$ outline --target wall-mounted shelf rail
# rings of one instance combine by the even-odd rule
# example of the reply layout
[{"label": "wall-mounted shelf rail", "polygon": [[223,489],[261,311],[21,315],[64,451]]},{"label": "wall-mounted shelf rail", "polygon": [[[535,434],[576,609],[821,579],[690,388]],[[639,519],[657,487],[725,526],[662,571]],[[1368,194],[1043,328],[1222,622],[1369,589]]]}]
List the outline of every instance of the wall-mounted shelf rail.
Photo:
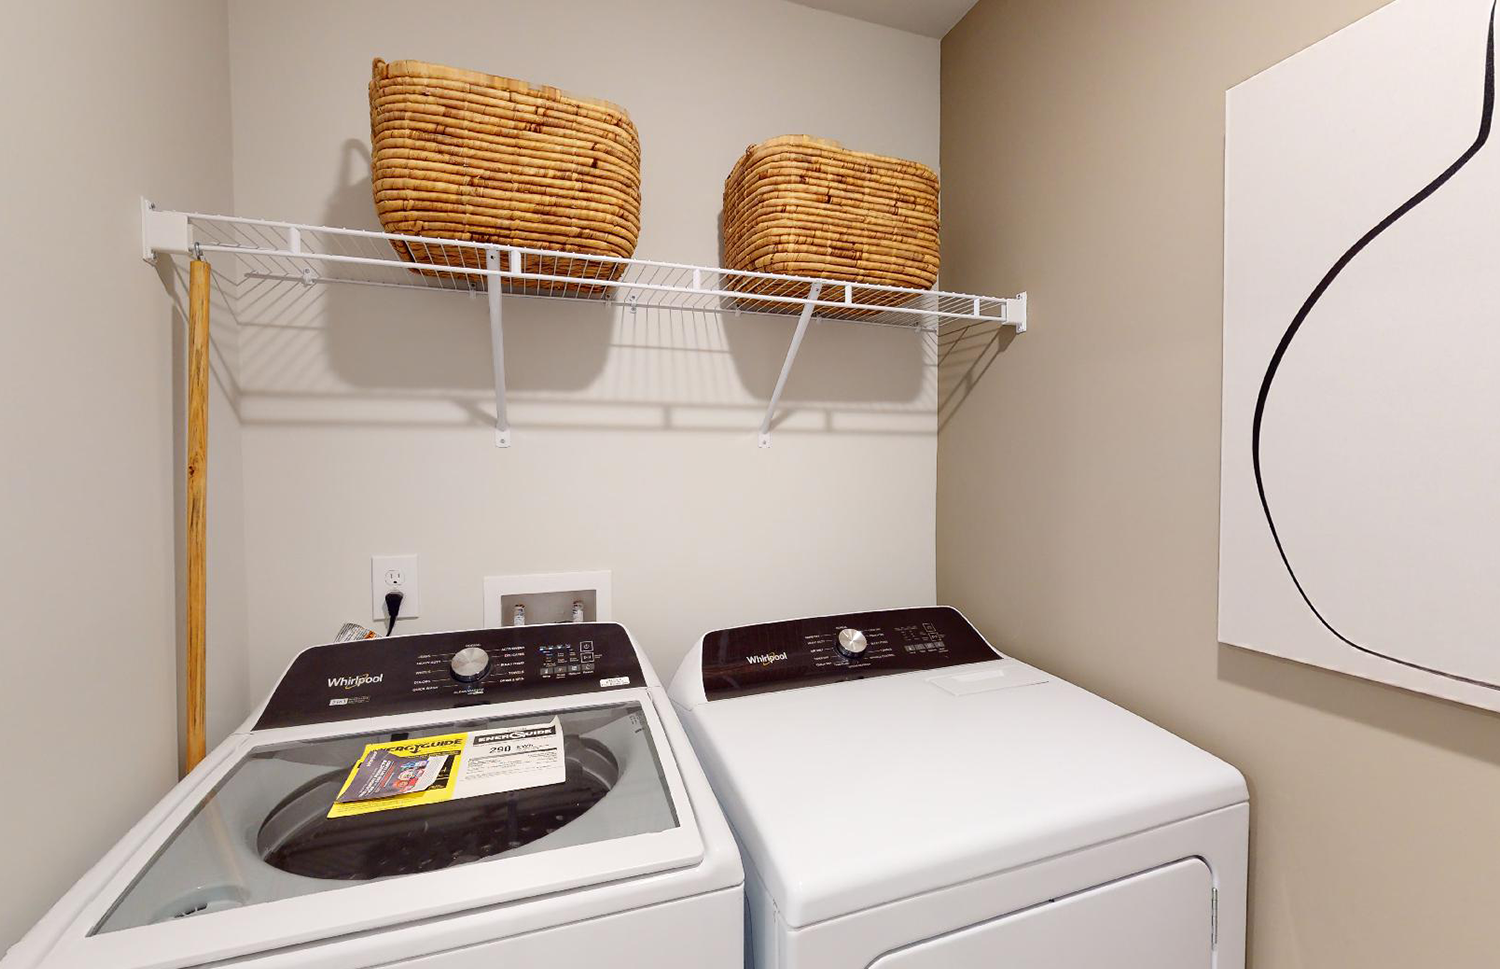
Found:
[{"label": "wall-mounted shelf rail", "polygon": [[992,297],[600,256],[226,216],[161,210],[143,199],[142,257],[152,262],[157,254],[233,254],[244,278],[292,282],[310,286],[329,283],[393,287],[473,294],[487,292],[495,376],[498,447],[510,446],[503,364],[503,296],[610,301],[629,309],[647,307],[704,312],[742,312],[796,314],[799,320],[760,428],[760,445],[769,446],[771,427],[779,401],[809,323],[815,318],[932,331],[947,322],[991,322],[1026,330],[1026,296]]}]

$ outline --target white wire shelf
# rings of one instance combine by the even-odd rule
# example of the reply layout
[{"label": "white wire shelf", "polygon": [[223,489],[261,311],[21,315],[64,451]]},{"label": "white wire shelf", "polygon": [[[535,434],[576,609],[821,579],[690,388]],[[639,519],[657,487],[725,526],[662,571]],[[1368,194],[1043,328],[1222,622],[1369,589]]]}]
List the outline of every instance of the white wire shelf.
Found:
[{"label": "white wire shelf", "polygon": [[312,284],[335,283],[488,295],[496,373],[497,444],[508,447],[511,438],[505,408],[500,296],[611,301],[628,308],[649,307],[702,312],[749,312],[799,315],[797,329],[761,426],[760,441],[766,447],[775,410],[809,320],[817,319],[935,331],[947,322],[1000,324],[1025,332],[1027,296],[992,297],[633,259],[628,259],[218,215],[160,210],[142,199],[143,259],[154,260],[156,254],[234,255],[244,278]]}]

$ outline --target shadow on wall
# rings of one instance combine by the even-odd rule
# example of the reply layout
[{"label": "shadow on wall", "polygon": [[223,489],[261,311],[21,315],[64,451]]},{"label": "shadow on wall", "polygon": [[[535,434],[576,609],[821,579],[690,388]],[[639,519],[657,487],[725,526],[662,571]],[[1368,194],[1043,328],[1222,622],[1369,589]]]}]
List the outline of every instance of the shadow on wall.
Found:
[{"label": "shadow on wall", "polygon": [[[933,356],[920,338],[913,342],[900,367],[892,367],[868,356],[870,351],[888,352],[880,341],[860,341],[855,331],[851,339],[835,349],[828,342],[816,343],[798,355],[798,364],[819,375],[816,387],[806,387],[791,379],[782,400],[815,399],[848,402],[864,401],[921,402]],[[783,363],[789,336],[782,326],[767,323],[782,316],[795,320],[799,312],[794,307],[783,314],[744,314],[735,308],[733,298],[720,298],[720,312],[728,320],[747,320],[748,326],[730,325],[725,328],[737,372],[747,388],[766,388],[764,399],[768,400]],[[718,263],[726,266],[722,208],[715,216]],[[855,326],[860,324],[843,324],[815,321],[813,326]],[[869,372],[882,370],[882,380],[868,380]],[[781,295],[803,295],[789,292]]]},{"label": "shadow on wall", "polygon": [[[240,285],[241,371],[246,423],[441,425],[493,425],[493,389],[487,307],[483,293],[417,291],[362,285],[305,286],[294,282],[247,279]],[[508,297],[504,305],[506,374],[513,424],[585,429],[604,426],[650,429],[754,429],[775,385],[797,320],[791,316],[619,306],[614,303]],[[930,333],[849,323],[819,322],[811,326],[782,399],[781,420],[791,431],[930,434],[936,402],[936,342]],[[339,180],[322,216],[324,225],[379,229],[372,201],[367,146],[353,139],[343,146]]]},{"label": "shadow on wall", "polygon": [[1008,348],[1016,336],[1015,330],[1006,325],[990,321],[978,321],[967,323],[950,323],[942,327],[936,342],[937,348],[938,394],[937,413],[939,431],[943,429],[987,372],[998,356]]},{"label": "shadow on wall", "polygon": [[[245,423],[334,423],[338,425],[493,425],[493,386],[486,302],[482,293],[439,293],[360,285],[307,286],[293,282],[246,279],[238,289]],[[775,385],[796,321],[792,316],[626,307],[608,303],[506,297],[504,305],[505,377],[514,425],[554,428],[754,429]],[[926,333],[845,323],[813,323],[783,395],[780,417],[790,431],[847,431],[868,434],[932,434],[936,401],[936,340]],[[341,176],[322,216],[326,225],[380,228],[371,196],[367,145],[353,138],[344,145]]]},{"label": "shadow on wall", "polygon": [[1357,677],[1221,643],[1218,658],[1219,679],[1302,706],[1319,710],[1479,760],[1500,765],[1500,731],[1474,730],[1476,713],[1489,717],[1500,727],[1500,714],[1477,710],[1472,706],[1446,701]]}]

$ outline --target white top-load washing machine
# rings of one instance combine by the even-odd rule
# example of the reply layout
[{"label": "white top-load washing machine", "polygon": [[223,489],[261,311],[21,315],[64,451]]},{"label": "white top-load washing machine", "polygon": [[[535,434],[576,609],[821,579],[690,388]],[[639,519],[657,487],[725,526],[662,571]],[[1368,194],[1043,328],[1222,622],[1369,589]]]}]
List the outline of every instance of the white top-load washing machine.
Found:
[{"label": "white top-load washing machine", "polygon": [[[610,623],[531,626],[397,637],[311,647],[295,659],[265,704],[164,798],[4,957],[2,969],[161,969],[205,965],[282,969],[421,965],[425,969],[495,966],[729,967],[743,964],[743,875],[733,838],[657,678],[623,627]],[[101,738],[101,755],[129,737]]]},{"label": "white top-load washing machine", "polygon": [[721,630],[705,635],[677,673],[669,691],[742,847],[754,965],[760,969],[989,969],[1004,966],[1062,969],[1242,969],[1244,964],[1248,795],[1237,770],[1121,708],[995,651],[955,609],[935,607],[828,616]]}]

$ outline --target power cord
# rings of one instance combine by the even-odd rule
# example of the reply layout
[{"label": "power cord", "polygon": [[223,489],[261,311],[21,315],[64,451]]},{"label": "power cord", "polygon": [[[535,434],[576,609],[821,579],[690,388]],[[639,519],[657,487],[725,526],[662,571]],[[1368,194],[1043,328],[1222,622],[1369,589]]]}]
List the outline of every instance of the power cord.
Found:
[{"label": "power cord", "polygon": [[398,617],[404,596],[402,592],[394,590],[387,593],[384,598],[388,616],[387,636],[391,635]]}]

